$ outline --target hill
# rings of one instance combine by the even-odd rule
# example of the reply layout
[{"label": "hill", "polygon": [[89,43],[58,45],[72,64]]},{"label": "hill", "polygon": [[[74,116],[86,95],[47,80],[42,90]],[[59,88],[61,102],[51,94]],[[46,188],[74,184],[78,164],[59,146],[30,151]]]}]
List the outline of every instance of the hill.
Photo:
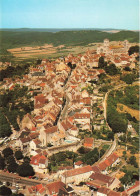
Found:
[{"label": "hill", "polygon": [[47,32],[27,31],[0,31],[0,33],[1,47],[5,49],[17,47],[28,46],[33,46],[46,44],[52,44],[55,46],[61,45],[62,44],[67,46],[78,45],[86,45],[90,43],[104,42],[102,41],[106,38],[107,38],[111,41],[122,41],[126,39],[130,42],[139,42],[139,34],[138,32],[128,31],[122,31],[115,33],[109,33],[101,31],[93,30],[83,30],[79,31],[74,30],[76,31],[69,31],[51,32]]},{"label": "hill", "polygon": [[119,31],[123,29],[117,29],[107,28],[101,29],[103,28],[0,28],[0,31],[11,31],[18,32],[27,31],[34,32],[32,31],[41,32],[53,32],[68,31],[76,31],[87,30],[91,30],[106,31]]}]

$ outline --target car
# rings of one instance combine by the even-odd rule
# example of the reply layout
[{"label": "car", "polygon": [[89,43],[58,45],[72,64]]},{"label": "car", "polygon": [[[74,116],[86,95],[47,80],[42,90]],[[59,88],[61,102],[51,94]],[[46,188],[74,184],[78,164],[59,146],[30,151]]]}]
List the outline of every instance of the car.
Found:
[{"label": "car", "polygon": [[53,182],[53,179],[49,179],[48,182]]},{"label": "car", "polygon": [[2,171],[6,172],[8,170],[6,168]]},{"label": "car", "polygon": [[37,176],[33,176],[32,179],[35,179],[36,177]]},{"label": "car", "polygon": [[42,180],[46,181],[48,180],[48,179],[47,177]]}]

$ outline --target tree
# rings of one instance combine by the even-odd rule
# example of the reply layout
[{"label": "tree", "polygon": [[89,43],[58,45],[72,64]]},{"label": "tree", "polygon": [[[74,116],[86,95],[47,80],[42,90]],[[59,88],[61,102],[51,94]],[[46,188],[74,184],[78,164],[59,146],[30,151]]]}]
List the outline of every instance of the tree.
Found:
[{"label": "tree", "polygon": [[131,68],[127,66],[123,69],[126,71],[131,71]]},{"label": "tree", "polygon": [[13,150],[9,147],[5,148],[2,152],[2,153],[4,156],[6,158],[11,155],[13,155]]},{"label": "tree", "polygon": [[133,167],[138,167],[138,165],[136,161],[136,157],[135,156],[131,156],[129,159],[130,164],[133,165],[135,166]]},{"label": "tree", "polygon": [[23,155],[21,151],[19,150],[15,152],[15,156],[17,160],[19,160],[23,158]]},{"label": "tree", "polygon": [[114,75],[118,74],[118,70],[115,64],[111,64],[105,68],[106,73],[108,73],[110,75]]},{"label": "tree", "polygon": [[6,159],[8,165],[9,164],[15,163],[15,159],[13,155],[9,155]]},{"label": "tree", "polygon": [[[12,132],[11,128],[9,124],[9,123],[1,110],[0,111],[0,137],[10,136]],[[1,99],[0,101],[0,105],[2,105]]]},{"label": "tree", "polygon": [[128,51],[129,55],[129,56],[133,54],[134,53],[139,53],[140,48],[139,47],[138,45],[134,46],[131,46]]},{"label": "tree", "polygon": [[104,68],[108,65],[107,64],[104,60],[104,57],[102,55],[99,59],[98,66],[100,68]]},{"label": "tree", "polygon": [[1,186],[0,189],[0,195],[3,196],[10,196],[12,193],[11,189],[5,186]]},{"label": "tree", "polygon": [[126,75],[121,77],[120,79],[127,83],[127,84],[131,84],[135,81],[136,77],[136,75],[134,74],[128,74]]},{"label": "tree", "polygon": [[24,163],[28,163],[29,165],[30,161],[30,158],[27,156],[26,156],[23,158],[24,162]]},{"label": "tree", "polygon": [[9,172],[15,173],[17,171],[18,165],[16,162],[12,162],[14,163],[10,163],[7,168]]},{"label": "tree", "polygon": [[85,154],[85,149],[82,145],[77,151],[81,154]]},{"label": "tree", "polygon": [[25,177],[28,176],[33,176],[35,173],[32,166],[29,164],[24,162],[23,164],[19,165],[17,169],[17,173],[21,176]]},{"label": "tree", "polygon": [[72,69],[72,63],[70,61],[67,65]]},{"label": "tree", "polygon": [[1,155],[0,153],[0,170],[3,170],[5,167],[5,160]]},{"label": "tree", "polygon": [[109,140],[113,140],[114,138],[114,133],[110,131],[109,133],[108,131],[107,137]]}]

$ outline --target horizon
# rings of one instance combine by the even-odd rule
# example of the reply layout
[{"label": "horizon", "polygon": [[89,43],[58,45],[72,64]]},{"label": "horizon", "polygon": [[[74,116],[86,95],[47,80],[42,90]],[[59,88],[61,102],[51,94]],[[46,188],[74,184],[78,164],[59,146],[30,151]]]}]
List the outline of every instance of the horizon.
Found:
[{"label": "horizon", "polygon": [[110,30],[123,31],[140,31],[140,29],[120,29],[109,27],[111,28],[107,27],[109,28],[101,28],[95,27],[97,28],[91,27],[84,28],[78,27],[80,28],[76,27],[78,28],[74,27],[76,28],[70,27],[64,28],[60,27],[62,28],[58,27],[59,28],[55,27],[48,28],[46,27],[40,27],[42,28],[36,27],[18,27],[20,28],[16,27],[18,28],[8,27],[4,28],[6,27],[0,27],[0,30],[5,29],[17,29],[15,30],[22,29],[55,29],[60,30],[58,29],[62,30],[61,29],[63,30],[66,29],[75,30],[73,29],[78,30],[78,29],[81,30],[85,30],[83,29],[88,30],[100,30],[98,31],[102,30],[101,31],[105,30],[112,31]]},{"label": "horizon", "polygon": [[34,28],[59,29],[90,29],[94,28],[99,29],[112,29],[135,30],[139,30],[139,1],[137,0],[105,0],[104,1],[100,0],[83,0],[70,0],[72,1],[56,0],[51,1],[49,0],[17,0],[1,0],[0,6],[1,10],[0,19],[1,19],[0,26],[1,29],[5,28],[12,29],[30,28]]}]

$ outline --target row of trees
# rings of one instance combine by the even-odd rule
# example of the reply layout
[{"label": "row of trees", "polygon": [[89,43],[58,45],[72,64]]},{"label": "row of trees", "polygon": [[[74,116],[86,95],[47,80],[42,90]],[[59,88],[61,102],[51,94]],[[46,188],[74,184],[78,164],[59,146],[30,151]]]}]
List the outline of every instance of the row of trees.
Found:
[{"label": "row of trees", "polygon": [[2,69],[0,72],[0,81],[3,81],[4,78],[12,78],[14,76],[21,76],[27,74],[29,71],[29,66],[31,65],[28,64],[24,64],[26,65],[19,66],[19,65],[15,67],[14,66],[10,66],[5,69]]},{"label": "row of trees", "polygon": [[1,109],[0,110],[0,137],[4,137],[3,138],[7,136],[10,136],[12,132],[9,122],[8,123],[7,119],[3,113]]},{"label": "row of trees", "polygon": [[[16,171],[19,175],[24,177],[29,176],[33,176],[35,174],[33,169],[31,165],[28,163],[30,163],[30,159],[27,157],[23,157],[23,155],[21,151],[16,151],[14,154],[12,149],[8,147],[9,148],[5,148],[2,152],[3,156],[1,154],[0,157],[0,168],[2,171],[5,167],[9,172],[15,173]],[[16,160],[21,160],[19,159],[24,159],[24,162],[20,165],[18,165]]]},{"label": "row of trees", "polygon": [[127,83],[125,84],[132,84],[135,80],[137,78],[136,74],[127,74],[125,75],[120,77],[121,80],[125,82]]},{"label": "row of trees", "polygon": [[24,196],[24,194],[20,193],[19,194],[13,193],[12,193],[11,189],[5,186],[1,186],[0,189],[0,195],[3,196]]},{"label": "row of trees", "polygon": [[111,75],[115,75],[119,73],[120,73],[115,64],[112,63],[108,65],[108,63],[104,61],[104,57],[102,56],[99,58],[98,67],[104,69],[105,70],[107,74]]},{"label": "row of trees", "polygon": [[95,148],[92,150],[88,152],[85,151],[87,150],[83,147],[82,146],[80,150],[79,148],[79,151],[82,155],[83,154],[81,158],[80,158],[83,162],[84,163],[88,165],[92,165],[99,160],[100,156],[101,158],[105,152],[105,151],[106,150],[102,149],[100,151],[96,148]]},{"label": "row of trees", "polygon": [[9,136],[11,133],[11,128],[9,124],[13,125],[14,129],[18,131],[19,130],[19,126],[17,122],[17,119],[21,120],[26,113],[30,113],[34,108],[34,106],[33,101],[30,101],[31,96],[28,91],[28,88],[25,86],[21,87],[18,85],[17,84],[13,90],[8,90],[0,96],[0,108],[1,106],[0,113],[0,120],[2,127],[0,130],[0,137],[2,137]]},{"label": "row of trees", "polygon": [[125,114],[121,113],[120,114],[117,110],[117,99],[115,97],[115,91],[111,91],[108,96],[107,105],[107,121],[109,125],[112,129],[112,130],[114,133],[121,132],[126,132],[127,128],[127,126],[128,122],[126,117]]}]

